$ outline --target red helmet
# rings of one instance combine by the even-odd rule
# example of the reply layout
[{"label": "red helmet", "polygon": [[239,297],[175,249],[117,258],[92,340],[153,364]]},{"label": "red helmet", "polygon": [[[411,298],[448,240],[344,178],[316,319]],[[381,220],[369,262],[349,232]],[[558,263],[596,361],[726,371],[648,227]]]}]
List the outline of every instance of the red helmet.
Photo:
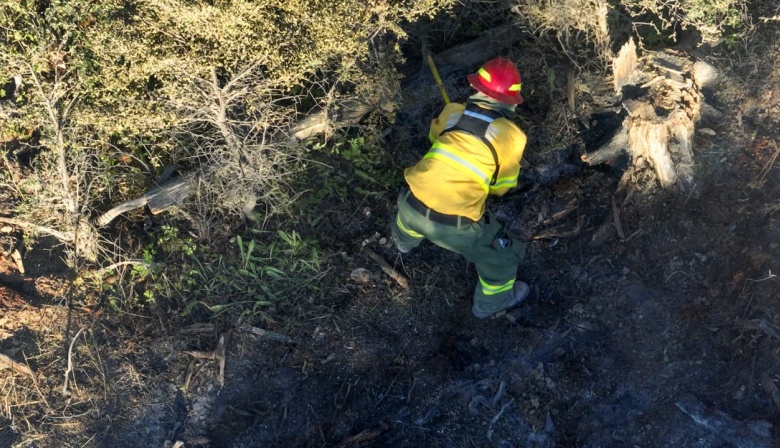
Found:
[{"label": "red helmet", "polygon": [[519,92],[521,89],[521,77],[517,68],[513,62],[504,58],[495,58],[487,62],[480,68],[476,74],[471,74],[467,77],[471,86],[489,97],[504,103],[513,104],[521,104],[523,99]]}]

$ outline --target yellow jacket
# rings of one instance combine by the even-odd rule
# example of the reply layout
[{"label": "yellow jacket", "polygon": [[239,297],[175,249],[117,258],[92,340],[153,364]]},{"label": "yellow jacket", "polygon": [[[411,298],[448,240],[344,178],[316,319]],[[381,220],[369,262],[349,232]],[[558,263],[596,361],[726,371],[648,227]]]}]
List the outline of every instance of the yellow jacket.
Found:
[{"label": "yellow jacket", "polygon": [[414,196],[431,209],[444,214],[464,216],[476,221],[483,215],[488,194],[501,196],[517,185],[520,165],[527,139],[525,133],[509,119],[499,118],[491,123],[486,134],[497,153],[500,168],[496,184],[489,185],[495,169],[495,163],[490,150],[478,137],[462,132],[447,132],[440,136],[444,129],[454,126],[466,107],[461,103],[449,103],[432,122],[429,136],[434,145],[416,165],[405,170],[405,178]]}]

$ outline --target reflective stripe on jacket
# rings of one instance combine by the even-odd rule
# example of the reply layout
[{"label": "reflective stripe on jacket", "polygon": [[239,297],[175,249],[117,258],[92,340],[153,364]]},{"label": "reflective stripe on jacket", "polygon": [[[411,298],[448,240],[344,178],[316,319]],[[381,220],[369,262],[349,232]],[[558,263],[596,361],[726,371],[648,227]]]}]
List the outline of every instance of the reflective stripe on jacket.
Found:
[{"label": "reflective stripe on jacket", "polygon": [[511,121],[505,118],[497,118],[488,128],[487,137],[492,143],[498,156],[500,168],[496,184],[489,185],[496,166],[489,148],[475,136],[462,132],[454,131],[441,134],[443,130],[455,126],[466,106],[460,103],[449,103],[432,122],[429,135],[433,145],[426,155],[415,166],[405,169],[405,178],[414,196],[433,210],[446,214],[464,216],[476,221],[480,219],[485,209],[485,202],[488,194],[501,196],[517,185],[521,161],[526,143],[526,135]]}]

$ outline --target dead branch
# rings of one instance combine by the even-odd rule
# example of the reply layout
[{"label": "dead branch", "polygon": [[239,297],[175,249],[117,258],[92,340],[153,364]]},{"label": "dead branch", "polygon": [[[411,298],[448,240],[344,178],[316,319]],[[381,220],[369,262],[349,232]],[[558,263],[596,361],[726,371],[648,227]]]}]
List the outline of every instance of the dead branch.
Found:
[{"label": "dead branch", "polygon": [[148,191],[141,197],[124,202],[116,206],[99,216],[94,221],[97,226],[102,227],[107,225],[120,215],[129,211],[148,205],[152,214],[157,214],[170,209],[176,206],[181,206],[186,198],[190,196],[195,190],[195,185],[198,178],[206,174],[202,173],[196,174],[189,173],[184,175],[174,178],[154,187]]},{"label": "dead branch", "polygon": [[50,123],[54,131],[57,154],[57,162],[66,208],[70,214],[76,214],[76,201],[71,195],[69,182],[70,176],[67,166],[65,150],[66,151],[62,124],[64,118],[74,103],[77,97],[73,98],[68,106],[61,112],[57,110],[58,103],[61,98],[53,92],[50,96],[46,94],[32,65],[28,64],[28,69],[36,87],[42,104],[48,115]]},{"label": "dead branch", "polygon": [[180,329],[180,333],[184,334],[205,333],[214,332],[215,328],[214,324],[210,323],[195,323]]},{"label": "dead branch", "polygon": [[435,55],[438,70],[441,74],[445,73],[449,70],[465,67],[472,67],[481,63],[494,54],[498,53],[504,48],[511,47],[514,43],[523,38],[524,34],[515,24],[510,24],[501,27],[493,28],[483,34],[479,37],[473,40],[445,50]]},{"label": "dead branch", "polygon": [[35,375],[31,369],[27,365],[19,363],[4,354],[0,354],[0,369],[5,368],[10,368],[18,373],[22,374],[29,377],[35,381]]},{"label": "dead branch", "polygon": [[185,351],[184,353],[189,355],[195,358],[201,359],[214,360],[216,359],[216,355],[214,351]]},{"label": "dead branch", "polygon": [[126,261],[117,262],[105,267],[98,270],[93,273],[97,276],[102,276],[102,275],[119,267],[128,265],[133,266],[144,265],[148,264],[144,261],[136,260],[124,260]]},{"label": "dead branch", "polygon": [[69,243],[75,241],[74,235],[70,232],[63,232],[47,227],[38,225],[28,222],[19,220],[12,218],[0,217],[0,223],[4,223],[16,226],[29,231],[45,234],[52,236],[63,242]]},{"label": "dead branch", "polygon": [[384,272],[399,284],[403,288],[408,290],[410,288],[409,283],[405,276],[393,268],[380,256],[368,247],[364,247],[362,250],[373,260],[379,265],[383,272]]},{"label": "dead branch", "polygon": [[249,333],[263,338],[285,343],[297,344],[296,341],[284,335],[248,325],[241,325],[239,328],[240,331]]},{"label": "dead branch", "polygon": [[215,356],[219,366],[219,383],[221,387],[224,386],[225,380],[226,351],[226,348],[231,332],[232,331],[227,332],[222,334],[215,350]]},{"label": "dead branch", "polygon": [[507,385],[506,381],[502,380],[499,385],[499,386],[498,390],[494,396],[491,400],[491,405],[494,406],[498,403],[503,396]]},{"label": "dead branch", "polygon": [[389,429],[389,425],[381,420],[376,428],[364,430],[357,434],[346,438],[335,447],[341,448],[370,441],[375,439],[380,436]]},{"label": "dead branch", "polygon": [[69,374],[73,371],[72,356],[73,348],[77,339],[84,329],[81,327],[73,338],[70,344],[68,352],[67,364],[67,368],[64,377],[64,382],[62,390],[62,394],[67,397],[71,395],[68,389],[69,381]]},{"label": "dead branch", "polygon": [[220,336],[220,337],[216,347],[213,351],[185,351],[184,353],[199,359],[204,359],[217,361],[219,369],[218,376],[218,380],[221,387],[224,387],[225,379],[226,355],[226,348],[233,330],[229,330]]}]

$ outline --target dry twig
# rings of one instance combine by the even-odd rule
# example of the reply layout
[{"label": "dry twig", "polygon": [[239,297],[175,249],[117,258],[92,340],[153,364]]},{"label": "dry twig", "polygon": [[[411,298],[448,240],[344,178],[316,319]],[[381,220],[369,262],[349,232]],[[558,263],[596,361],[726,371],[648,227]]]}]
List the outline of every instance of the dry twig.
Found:
[{"label": "dry twig", "polygon": [[409,283],[405,276],[393,268],[380,256],[368,247],[364,247],[363,250],[367,255],[379,265],[383,272],[384,272],[394,280],[402,287],[407,290],[410,288]]},{"label": "dry twig", "polygon": [[16,226],[26,230],[46,234],[54,237],[63,242],[70,242],[74,241],[74,237],[72,233],[68,232],[62,232],[45,226],[41,226],[28,222],[6,217],[0,217],[0,223],[4,223]]},{"label": "dry twig", "polygon": [[252,326],[248,325],[241,325],[239,328],[240,331],[252,334],[258,336],[262,338],[273,340],[285,343],[290,343],[294,344],[298,342],[284,335]]},{"label": "dry twig", "polygon": [[35,376],[31,369],[27,365],[19,363],[4,354],[0,354],[0,369],[2,369],[4,365],[19,373],[27,376],[34,380]]},{"label": "dry twig", "polygon": [[337,448],[342,448],[346,447],[350,445],[358,444],[373,440],[389,429],[389,425],[383,421],[380,421],[377,428],[369,429],[364,430],[357,434],[349,437],[345,439],[337,445],[336,444]]},{"label": "dry twig", "polygon": [[615,196],[613,194],[612,199],[612,207],[613,223],[618,235],[620,241],[625,241],[625,235],[622,226],[620,215],[620,213]]},{"label": "dry twig", "polygon": [[76,341],[83,330],[81,327],[73,338],[70,344],[68,352],[67,367],[66,371],[64,375],[64,382],[62,390],[62,394],[67,397],[71,395],[68,389],[69,381],[69,374],[73,371],[72,356],[72,352]]},{"label": "dry twig", "polygon": [[232,330],[229,330],[221,335],[217,344],[217,347],[212,351],[185,351],[184,353],[199,359],[205,359],[217,361],[219,368],[218,380],[221,387],[223,387],[225,382],[226,351],[226,347],[229,341]]},{"label": "dry twig", "polygon": [[214,324],[210,323],[196,323],[187,326],[180,329],[180,333],[185,334],[203,333],[214,332],[215,328]]}]

